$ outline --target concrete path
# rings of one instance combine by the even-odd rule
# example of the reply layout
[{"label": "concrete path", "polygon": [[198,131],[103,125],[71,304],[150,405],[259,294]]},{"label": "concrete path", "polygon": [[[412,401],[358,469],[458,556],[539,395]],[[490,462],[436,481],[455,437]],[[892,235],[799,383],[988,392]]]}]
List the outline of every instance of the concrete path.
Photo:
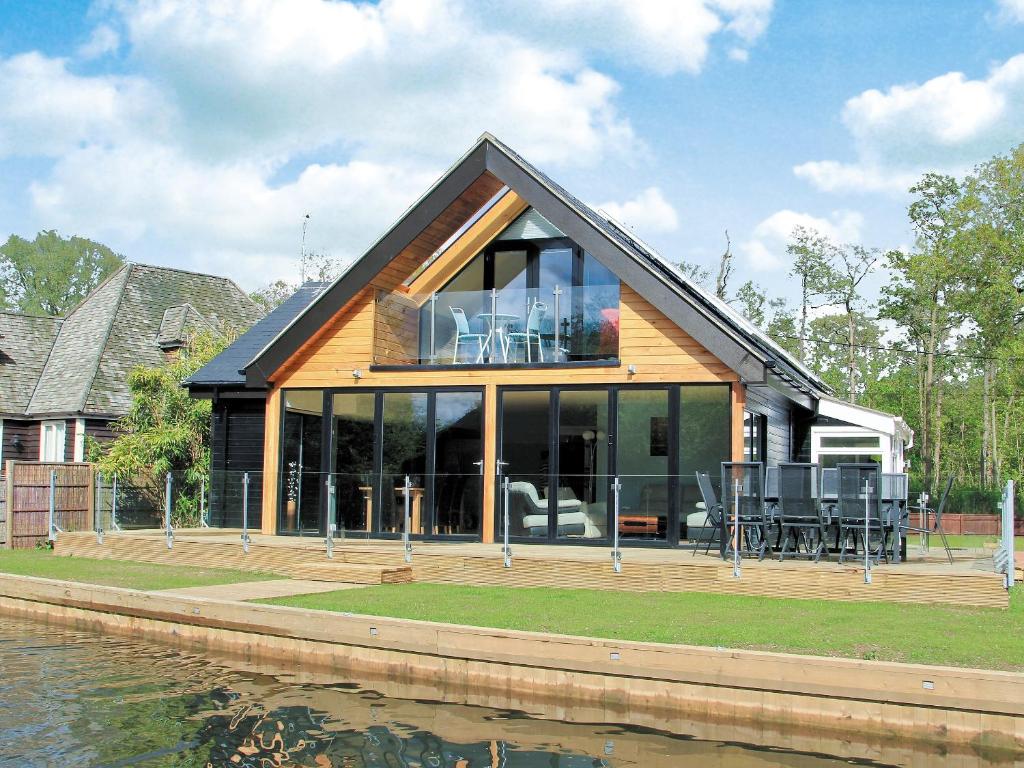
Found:
[{"label": "concrete path", "polygon": [[273,598],[296,595],[318,593],[357,588],[366,585],[294,579],[281,579],[195,587],[160,590],[163,594],[241,601]]}]

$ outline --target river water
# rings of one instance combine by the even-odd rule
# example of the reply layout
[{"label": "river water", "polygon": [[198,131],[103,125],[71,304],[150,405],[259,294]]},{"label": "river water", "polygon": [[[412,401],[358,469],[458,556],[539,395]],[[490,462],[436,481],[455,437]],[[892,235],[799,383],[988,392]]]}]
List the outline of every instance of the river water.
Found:
[{"label": "river water", "polygon": [[666,729],[562,722],[577,713],[551,711],[537,714],[461,703],[445,692],[385,682],[374,690],[369,684],[321,679],[292,670],[270,672],[221,657],[208,657],[122,637],[104,636],[5,617],[0,618],[0,766],[227,766],[261,768],[279,766],[501,768],[568,768],[693,766],[727,768],[734,766],[817,768],[842,765],[934,765],[985,766],[1012,763],[1012,758],[915,750],[896,743],[859,743],[800,730],[789,734],[748,727],[685,726],[685,721],[666,722]]}]

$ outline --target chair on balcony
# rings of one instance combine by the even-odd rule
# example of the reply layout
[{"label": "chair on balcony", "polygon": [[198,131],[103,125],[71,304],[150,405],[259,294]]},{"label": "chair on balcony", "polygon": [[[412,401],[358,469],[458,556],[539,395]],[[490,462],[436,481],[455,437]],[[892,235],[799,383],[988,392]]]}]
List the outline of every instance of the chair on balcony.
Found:
[{"label": "chair on balcony", "polygon": [[[701,527],[699,537],[706,537],[704,553],[708,554],[717,532],[722,528],[722,505],[719,503],[708,472],[696,472],[698,486],[702,497],[705,509],[705,518],[704,523]],[[696,555],[700,543],[700,538],[695,544],[691,557]],[[689,532],[689,521],[687,527]]]},{"label": "chair on balcony", "polygon": [[[803,542],[806,556],[818,561],[826,548],[826,532],[820,504],[819,465],[811,463],[781,463],[777,469],[777,519],[781,530],[782,544],[779,554],[780,561],[785,559],[787,554],[800,555],[800,546]],[[795,549],[791,552],[789,547],[791,540]]]},{"label": "chair on balcony", "polygon": [[526,362],[532,362],[532,344],[536,343],[537,348],[538,362],[544,362],[540,327],[547,310],[547,305],[539,301],[535,301],[530,308],[524,331],[511,331],[506,334],[506,350],[510,352],[514,345],[522,344],[525,346]]},{"label": "chair on balcony", "polygon": [[[910,524],[909,519],[901,522],[899,530],[901,534],[912,532],[927,534],[938,533],[945,549],[949,563],[953,564],[952,552],[942,525],[942,517],[952,486],[954,479],[951,475],[946,484],[937,509],[932,509],[924,507],[915,507],[920,512],[924,512],[926,516],[923,524],[916,526]],[[927,515],[933,515],[932,524],[928,524]]]},{"label": "chair on balcony", "polygon": [[722,502],[723,534],[727,532],[729,527],[738,526],[739,530],[736,534],[737,544],[730,535],[723,549],[723,555],[727,556],[730,547],[745,545],[748,553],[757,555],[760,561],[772,550],[769,541],[769,519],[766,513],[764,495],[764,465],[760,462],[723,462],[721,466],[723,503]]},{"label": "chair on balcony", "polygon": [[[886,547],[888,530],[882,514],[881,473],[879,465],[871,463],[867,464],[841,464],[837,465],[839,481],[838,498],[840,563],[844,562],[847,551],[847,542],[851,540],[855,556],[858,549],[858,542],[862,541],[865,554],[876,562],[880,562],[883,558],[888,562]],[[878,545],[872,549],[871,536],[877,536]]]},{"label": "chair on balcony", "polygon": [[454,349],[452,363],[457,364],[459,357],[460,345],[467,344],[475,344],[477,351],[475,362],[479,363],[483,361],[490,335],[471,332],[468,320],[463,309],[458,307],[450,307],[455,322],[456,330],[455,348]]}]

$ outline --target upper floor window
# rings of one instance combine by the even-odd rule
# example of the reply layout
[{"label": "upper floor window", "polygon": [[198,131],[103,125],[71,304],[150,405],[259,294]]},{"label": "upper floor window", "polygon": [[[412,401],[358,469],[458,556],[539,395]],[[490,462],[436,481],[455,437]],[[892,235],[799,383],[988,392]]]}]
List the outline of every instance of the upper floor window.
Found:
[{"label": "upper floor window", "polygon": [[420,359],[424,362],[453,363],[537,363],[616,359],[618,355],[619,320],[619,280],[613,273],[531,207],[519,217],[426,302],[420,310]]},{"label": "upper floor window", "polygon": [[45,421],[41,423],[40,461],[47,462],[63,462],[65,454],[65,443],[66,425],[63,420],[58,421]]}]

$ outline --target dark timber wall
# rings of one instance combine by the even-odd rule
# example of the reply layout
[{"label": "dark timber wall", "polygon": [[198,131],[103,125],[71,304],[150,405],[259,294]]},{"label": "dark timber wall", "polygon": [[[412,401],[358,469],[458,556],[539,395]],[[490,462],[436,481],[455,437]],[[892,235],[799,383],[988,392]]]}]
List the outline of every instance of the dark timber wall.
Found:
[{"label": "dark timber wall", "polygon": [[242,523],[243,486],[242,479],[244,472],[250,472],[248,503],[250,528],[259,528],[262,500],[262,479],[265,415],[265,399],[246,399],[224,398],[214,402],[212,417],[211,452],[211,484],[209,524],[215,527],[240,527]]},{"label": "dark timber wall", "polygon": [[[28,421],[4,419],[3,424],[2,449],[0,456],[4,462],[9,460],[28,461],[38,461],[39,455],[40,425],[35,421]],[[21,446],[21,451],[15,450],[14,443],[16,437],[20,438]]]},{"label": "dark timber wall", "polygon": [[793,410],[795,406],[783,396],[768,387],[760,387],[748,386],[746,393],[746,409],[752,412],[763,414],[767,417],[767,445],[766,464],[771,465],[794,460],[793,449]]}]

